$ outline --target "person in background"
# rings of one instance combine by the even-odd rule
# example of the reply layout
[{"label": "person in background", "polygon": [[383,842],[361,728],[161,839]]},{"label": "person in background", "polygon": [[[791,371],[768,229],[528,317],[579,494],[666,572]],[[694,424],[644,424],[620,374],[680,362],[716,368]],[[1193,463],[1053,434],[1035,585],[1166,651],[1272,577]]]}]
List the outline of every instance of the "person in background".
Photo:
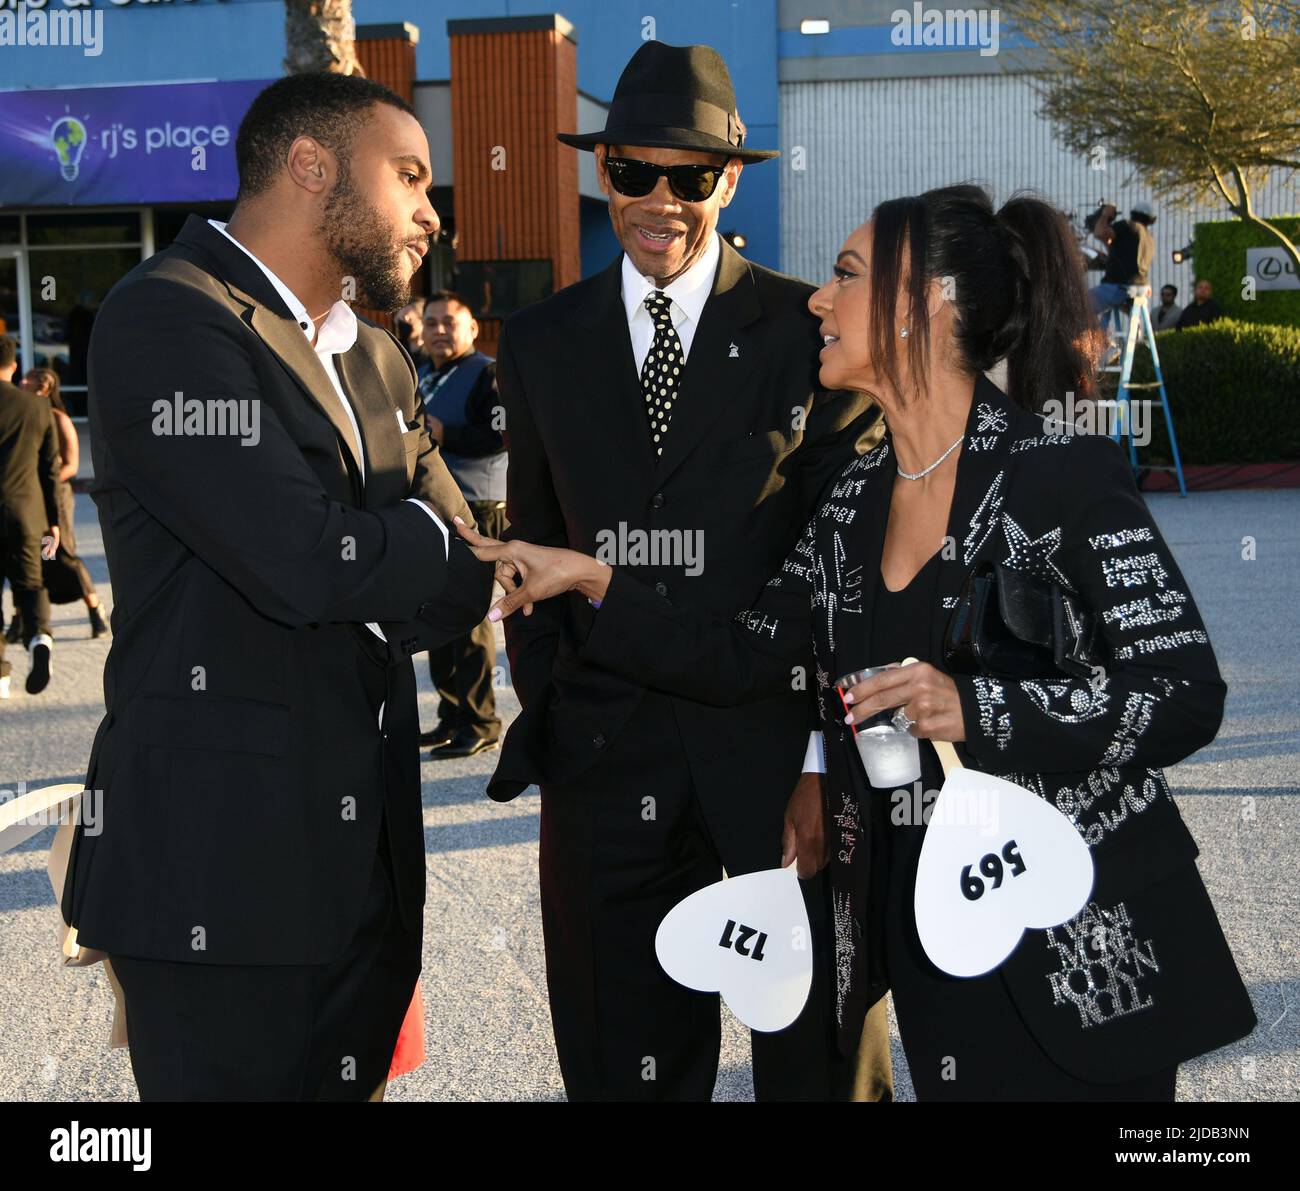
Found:
[{"label": "person in background", "polygon": [[[15,603],[13,614],[9,619],[7,627],[3,630],[3,640],[8,644],[15,644],[21,641],[23,632],[23,622],[21,612]],[[7,575],[0,575],[0,591],[1,593],[7,581],[12,595],[13,587]],[[0,605],[0,619],[3,619],[3,607]]]},{"label": "person in background", "polygon": [[[474,348],[479,328],[468,303],[451,291],[438,291],[424,302],[421,340],[427,364],[421,369],[419,390],[430,435],[441,447],[444,460],[480,527],[494,526],[497,537],[506,529],[505,509],[507,460],[503,437],[494,360]],[[492,685],[497,649],[494,626],[483,620],[470,634],[429,652],[430,676],[440,696],[437,725],[420,736],[420,743],[431,745],[431,759],[466,757],[497,747],[502,733]]]},{"label": "person in background", "polygon": [[1183,309],[1177,322],[1176,329],[1181,330],[1189,327],[1213,322],[1223,317],[1222,309],[1214,298],[1212,285],[1209,280],[1202,278],[1197,281],[1194,291],[1194,302]]},{"label": "person in background", "polygon": [[1148,285],[1150,268],[1155,256],[1155,242],[1150,230],[1157,218],[1148,203],[1134,203],[1129,219],[1115,222],[1116,209],[1113,204],[1105,204],[1094,228],[1094,235],[1108,246],[1107,264],[1101,281],[1089,291],[1094,312],[1100,316],[1128,301],[1128,287]]},{"label": "person in background", "polygon": [[56,498],[60,528],[60,538],[56,556],[43,564],[44,585],[53,603],[65,603],[83,599],[88,610],[92,637],[101,637],[110,631],[104,618],[100,599],[86,567],[77,554],[74,530],[75,499],[71,484],[79,468],[79,442],[76,428],[61,398],[59,378],[50,368],[37,368],[27,372],[21,387],[38,396],[51,405],[58,446],[60,468],[57,475]]},{"label": "person in background", "polygon": [[418,371],[426,360],[421,345],[422,322],[425,298],[417,297],[399,311],[394,319],[394,333],[400,342],[417,366]]},{"label": "person in background", "polygon": [[[41,557],[52,557],[59,544],[59,517],[56,498],[58,455],[54,425],[46,402],[11,383],[17,367],[17,349],[13,338],[0,337],[0,569],[12,582],[16,609],[23,622],[23,638],[30,654],[26,690],[31,695],[46,689],[52,671],[49,599],[42,582]],[[4,658],[4,641],[0,638],[0,698],[8,698],[11,666]]]},{"label": "person in background", "polygon": [[1153,326],[1156,331],[1166,330],[1175,328],[1183,309],[1176,304],[1177,288],[1172,285],[1161,286],[1161,300],[1159,305],[1151,311]]}]

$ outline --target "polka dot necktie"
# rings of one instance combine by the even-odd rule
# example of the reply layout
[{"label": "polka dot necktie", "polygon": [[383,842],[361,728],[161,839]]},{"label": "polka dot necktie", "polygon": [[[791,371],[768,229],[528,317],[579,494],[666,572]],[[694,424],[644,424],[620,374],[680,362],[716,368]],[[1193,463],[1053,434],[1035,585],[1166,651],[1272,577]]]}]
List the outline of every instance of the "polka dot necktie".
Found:
[{"label": "polka dot necktie", "polygon": [[681,380],[684,359],[680,340],[671,318],[671,299],[662,291],[656,290],[646,296],[644,303],[655,325],[654,339],[641,370],[640,377],[652,439],[657,456],[662,455],[663,445]]}]

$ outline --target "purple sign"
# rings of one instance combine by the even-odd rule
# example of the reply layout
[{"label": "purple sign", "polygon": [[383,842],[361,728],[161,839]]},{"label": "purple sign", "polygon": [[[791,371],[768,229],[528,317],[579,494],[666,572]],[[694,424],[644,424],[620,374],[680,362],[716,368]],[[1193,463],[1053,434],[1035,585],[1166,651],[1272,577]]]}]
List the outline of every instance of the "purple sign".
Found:
[{"label": "purple sign", "polygon": [[234,147],[238,124],[254,97],[273,80],[4,92],[0,97],[0,206],[29,206],[233,200],[238,186]]}]

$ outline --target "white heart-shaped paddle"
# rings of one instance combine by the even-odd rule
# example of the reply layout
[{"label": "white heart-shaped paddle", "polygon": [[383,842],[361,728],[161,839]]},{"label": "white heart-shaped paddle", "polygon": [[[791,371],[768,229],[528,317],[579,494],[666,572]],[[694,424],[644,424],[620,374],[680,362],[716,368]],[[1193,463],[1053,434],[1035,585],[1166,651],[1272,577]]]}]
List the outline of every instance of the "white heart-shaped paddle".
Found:
[{"label": "white heart-shaped paddle", "polygon": [[1026,929],[1046,929],[1071,919],[1084,907],[1094,885],[1092,853],[1072,823],[1049,802],[1006,780],[960,766],[951,744],[932,741],[948,774],[930,815],[918,865],[915,890],[915,914],[919,938],[929,959],[942,970],[956,976],[975,977],[996,968],[1014,951]]},{"label": "white heart-shaped paddle", "polygon": [[[1006,780],[963,767],[951,742],[930,740],[945,772],[945,782],[931,810],[918,864],[914,895],[915,918],[920,941],[932,964],[953,976],[975,977],[995,969],[1014,951],[1026,929],[1045,929],[1069,920],[1083,908],[1092,890],[1095,875],[1091,851],[1071,822],[1049,802]],[[916,664],[917,658],[906,658],[902,665]]]},{"label": "white heart-shaped paddle", "polygon": [[787,868],[766,870],[727,879],[701,889],[679,902],[662,920],[655,938],[656,955],[665,972],[678,983],[698,991],[719,992],[737,1017],[754,1031],[767,1032],[781,1030],[795,1021],[807,1001],[812,979],[812,935],[794,863]]}]

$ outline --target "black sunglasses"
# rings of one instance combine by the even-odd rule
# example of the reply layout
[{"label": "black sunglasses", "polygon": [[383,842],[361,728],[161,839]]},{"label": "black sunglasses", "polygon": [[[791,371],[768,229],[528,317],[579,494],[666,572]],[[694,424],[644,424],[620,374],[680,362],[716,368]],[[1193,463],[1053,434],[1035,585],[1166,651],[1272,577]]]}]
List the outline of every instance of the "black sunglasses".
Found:
[{"label": "black sunglasses", "polygon": [[660,176],[667,176],[671,192],[682,201],[697,202],[707,200],[713,193],[725,170],[725,166],[688,164],[665,166],[633,159],[606,157],[605,167],[612,186],[619,193],[628,197],[643,197],[653,192]]}]

